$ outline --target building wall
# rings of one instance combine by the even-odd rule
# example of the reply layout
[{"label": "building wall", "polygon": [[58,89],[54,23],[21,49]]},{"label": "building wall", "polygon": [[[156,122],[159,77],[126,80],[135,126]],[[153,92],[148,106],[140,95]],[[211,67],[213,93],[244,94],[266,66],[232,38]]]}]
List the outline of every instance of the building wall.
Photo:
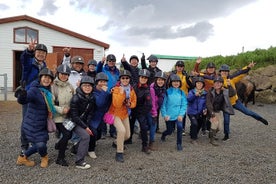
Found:
[{"label": "building wall", "polygon": [[[22,44],[13,43],[13,29],[20,27],[29,27],[35,29],[39,31],[39,42],[46,45],[49,53],[52,53],[52,46],[63,46],[79,48],[94,48],[94,59],[98,61],[101,60],[104,53],[104,48],[95,44],[76,38],[54,30],[28,21],[19,21],[15,22],[8,23],[0,24],[0,53],[1,51],[0,60],[0,74],[7,73],[8,75],[8,88],[11,92],[13,85],[13,63],[14,59],[13,55],[13,51],[22,51],[26,49],[28,45]],[[0,78],[0,87],[3,84]]]}]

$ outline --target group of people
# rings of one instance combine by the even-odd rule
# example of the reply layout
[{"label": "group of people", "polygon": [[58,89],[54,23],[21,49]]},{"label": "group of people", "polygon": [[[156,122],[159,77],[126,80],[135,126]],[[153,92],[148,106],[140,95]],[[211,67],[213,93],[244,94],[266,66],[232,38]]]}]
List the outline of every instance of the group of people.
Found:
[{"label": "group of people", "polygon": [[[256,113],[248,109],[239,101],[235,88],[235,82],[239,81],[254,66],[253,62],[233,75],[229,75],[230,70],[229,66],[225,64],[220,67],[217,75],[215,63],[208,63],[204,73],[199,72],[200,57],[197,61],[191,77],[185,70],[185,65],[183,61],[176,61],[175,70],[167,74],[157,68],[158,58],[152,54],[149,58],[149,66],[143,53],[141,59],[141,68],[138,67],[139,59],[136,55],[131,56],[128,62],[123,54],[121,62],[124,69],[120,71],[116,66],[116,57],[111,53],[98,62],[92,59],[88,63],[88,72],[84,71],[84,59],[80,56],[71,57],[69,48],[64,48],[64,57],[61,65],[57,67],[55,76],[47,66],[45,61],[47,54],[47,47],[43,44],[37,44],[32,40],[28,47],[21,55],[22,73],[21,86],[16,89],[15,95],[22,106],[21,152],[17,159],[17,165],[34,166],[35,162],[28,159],[31,155],[38,152],[41,157],[40,166],[44,168],[48,166],[47,142],[49,138],[47,127],[47,119],[53,118],[60,136],[54,147],[59,152],[55,163],[64,166],[69,166],[64,156],[70,139],[73,143],[72,152],[76,155],[75,160],[76,168],[87,169],[91,167],[85,160],[85,156],[89,155],[93,159],[97,158],[95,150],[97,140],[106,135],[108,127],[110,136],[114,138],[112,145],[116,150],[115,158],[116,162],[124,162],[124,154],[125,144],[132,144],[133,135],[136,122],[140,123],[141,151],[148,155],[157,149],[155,142],[156,131],[162,133],[161,138],[162,142],[177,129],[176,149],[179,151],[183,150],[182,143],[182,137],[185,133],[186,115],[190,120],[191,124],[190,131],[191,142],[195,144],[200,130],[204,131],[208,130],[211,145],[217,146],[216,134],[222,127],[221,111],[223,115],[224,141],[229,140],[230,128],[230,115],[234,114],[234,108],[258,120],[267,125],[268,121]],[[166,131],[160,132],[159,114],[163,117],[166,125]],[[112,122],[107,125],[104,120],[107,115]],[[68,127],[66,122],[73,122],[73,126]]]}]

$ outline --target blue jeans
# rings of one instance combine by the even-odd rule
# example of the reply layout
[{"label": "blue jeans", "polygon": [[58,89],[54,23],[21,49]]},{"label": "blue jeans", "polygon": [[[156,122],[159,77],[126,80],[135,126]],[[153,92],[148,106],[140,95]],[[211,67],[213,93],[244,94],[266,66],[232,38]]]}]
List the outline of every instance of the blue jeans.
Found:
[{"label": "blue jeans", "polygon": [[224,122],[223,120],[224,126],[224,134],[227,134],[227,136],[230,132],[230,114],[229,114],[225,112],[223,112],[223,114]]},{"label": "blue jeans", "polygon": [[166,121],[166,130],[162,133],[162,137],[164,137],[164,139],[167,135],[171,135],[173,131],[174,126],[175,128],[175,123],[177,126],[177,144],[183,145],[182,144],[182,136],[183,126],[183,122],[182,122],[175,120],[173,121]]},{"label": "blue jeans", "polygon": [[26,156],[27,157],[31,156],[33,154],[38,152],[39,153],[41,157],[43,157],[47,155],[47,142],[38,142],[36,143],[32,143],[32,146],[27,149],[24,153]]},{"label": "blue jeans", "polygon": [[156,141],[155,140],[155,136],[157,125],[158,119],[157,122],[154,122],[152,117],[151,114],[148,114],[149,131],[150,133],[149,141],[152,142]]},{"label": "blue jeans", "polygon": [[240,100],[237,100],[235,105],[233,105],[233,107],[241,112],[246,115],[250,116],[259,121],[259,120],[263,118],[258,114],[250,110],[244,106]]}]

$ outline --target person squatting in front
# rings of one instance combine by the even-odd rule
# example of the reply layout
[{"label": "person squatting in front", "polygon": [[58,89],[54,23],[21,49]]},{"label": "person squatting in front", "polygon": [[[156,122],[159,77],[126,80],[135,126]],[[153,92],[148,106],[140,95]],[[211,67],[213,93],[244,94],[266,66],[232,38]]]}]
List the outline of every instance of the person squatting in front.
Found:
[{"label": "person squatting in front", "polygon": [[111,103],[111,94],[108,90],[107,84],[108,80],[108,76],[103,72],[101,72],[96,75],[95,79],[95,83],[96,85],[93,91],[94,99],[95,97],[96,106],[92,118],[89,123],[89,126],[92,131],[94,135],[95,136],[90,136],[90,140],[89,145],[88,154],[91,158],[96,159],[97,157],[95,152],[96,142],[96,141],[100,139],[102,134],[101,125],[105,112],[107,112],[109,107]]},{"label": "person squatting in front", "polygon": [[130,131],[129,116],[131,112],[131,108],[132,110],[136,105],[137,99],[134,89],[131,87],[130,82],[131,75],[129,71],[125,70],[124,70],[120,72],[119,80],[115,86],[116,87],[113,87],[111,91],[112,95],[112,102],[108,112],[113,115],[114,115],[114,125],[116,129],[117,133],[117,137],[115,141],[116,142],[113,142],[112,146],[116,148],[116,151],[115,160],[119,162],[124,162],[123,154],[124,150],[124,141],[128,139],[130,136]]},{"label": "person squatting in front", "polygon": [[208,115],[209,119],[211,123],[211,127],[209,133],[210,143],[215,146],[219,145],[214,141],[216,138],[216,133],[221,129],[222,125],[221,116],[220,112],[221,110],[224,114],[233,115],[234,111],[232,106],[230,102],[230,97],[235,95],[235,91],[230,84],[230,80],[227,81],[227,88],[223,87],[223,83],[224,81],[222,77],[221,76],[217,76],[214,78],[214,82],[213,87],[211,87],[207,94],[206,99],[206,103]]},{"label": "person squatting in front", "polygon": [[90,136],[94,136],[92,131],[89,127],[89,123],[91,120],[94,112],[95,106],[95,99],[92,92],[93,92],[93,88],[94,82],[93,78],[92,78],[88,76],[83,76],[80,82],[80,86],[76,89],[76,93],[72,98],[70,105],[70,115],[71,119],[76,125],[73,130],[80,139],[79,144],[77,150],[75,162],[76,163],[76,167],[82,169],[89,169],[91,166],[85,162],[85,157],[88,153],[89,144],[90,140]]},{"label": "person squatting in front", "polygon": [[65,159],[65,152],[67,148],[68,142],[71,138],[72,136],[72,132],[68,130],[64,127],[63,123],[68,117],[68,113],[70,109],[70,102],[74,93],[74,89],[72,85],[69,83],[68,79],[70,75],[71,71],[70,67],[66,64],[62,64],[57,67],[57,74],[52,86],[52,91],[54,99],[54,106],[57,112],[54,117],[54,120],[56,124],[57,129],[62,135],[58,142],[55,145],[55,149],[59,150],[58,151],[58,154],[56,162],[56,164],[63,166],[68,166],[68,164],[66,160]]},{"label": "person squatting in front", "polygon": [[40,71],[39,76],[39,81],[36,80],[32,82],[28,91],[23,88],[17,89],[18,99],[17,98],[18,103],[23,104],[28,104],[28,109],[24,118],[22,128],[27,139],[27,140],[33,145],[23,152],[23,154],[18,156],[17,161],[17,165],[23,165],[31,167],[35,165],[35,162],[28,159],[31,155],[38,152],[41,157],[41,162],[40,166],[43,168],[48,167],[48,163],[47,142],[49,138],[47,127],[47,122],[48,116],[55,115],[55,110],[52,97],[51,89],[51,85],[53,81],[54,77],[53,73],[47,68],[45,68]]},{"label": "person squatting in front", "polygon": [[207,113],[206,104],[206,96],[207,92],[204,89],[205,81],[204,83],[204,78],[200,77],[194,77],[194,89],[190,90],[187,97],[188,105],[187,113],[189,118],[191,122],[190,131],[191,143],[195,145],[197,138],[198,140],[198,134],[204,122],[204,117]]},{"label": "person squatting in front", "polygon": [[175,124],[177,125],[177,150],[180,151],[183,149],[182,146],[182,137],[183,125],[182,121],[187,109],[187,101],[185,93],[180,89],[181,87],[181,80],[179,76],[175,74],[171,74],[173,75],[170,75],[170,80],[169,87],[166,92],[163,103],[161,107],[161,113],[166,123],[166,130],[162,133],[161,140],[163,142],[164,142],[167,135],[171,135],[173,131]]},{"label": "person squatting in front", "polygon": [[147,153],[145,154],[150,154],[148,140],[148,131],[150,126],[149,125],[150,112],[152,108],[152,104],[149,86],[148,84],[148,80],[150,75],[150,73],[147,69],[143,69],[139,71],[139,79],[138,84],[134,85],[134,89],[137,97],[137,102],[136,106],[132,111],[132,118],[137,119],[139,123],[140,127],[140,131],[142,142],[142,152]]}]

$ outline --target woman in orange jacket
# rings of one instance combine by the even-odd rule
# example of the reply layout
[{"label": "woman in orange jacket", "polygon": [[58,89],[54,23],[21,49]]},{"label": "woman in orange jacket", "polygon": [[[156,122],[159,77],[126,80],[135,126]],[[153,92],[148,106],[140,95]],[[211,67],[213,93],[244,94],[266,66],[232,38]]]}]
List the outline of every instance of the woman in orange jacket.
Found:
[{"label": "woman in orange jacket", "polygon": [[112,95],[112,103],[110,107],[109,112],[110,114],[114,115],[114,126],[116,127],[117,135],[116,142],[117,143],[113,142],[112,146],[116,148],[117,148],[116,156],[115,157],[116,161],[120,162],[124,162],[123,154],[124,150],[124,141],[128,139],[130,136],[130,130],[129,117],[132,107],[133,109],[136,105],[137,98],[134,90],[131,86],[130,83],[131,73],[127,70],[122,70],[124,71],[120,72],[119,81],[116,85],[111,91]]}]

